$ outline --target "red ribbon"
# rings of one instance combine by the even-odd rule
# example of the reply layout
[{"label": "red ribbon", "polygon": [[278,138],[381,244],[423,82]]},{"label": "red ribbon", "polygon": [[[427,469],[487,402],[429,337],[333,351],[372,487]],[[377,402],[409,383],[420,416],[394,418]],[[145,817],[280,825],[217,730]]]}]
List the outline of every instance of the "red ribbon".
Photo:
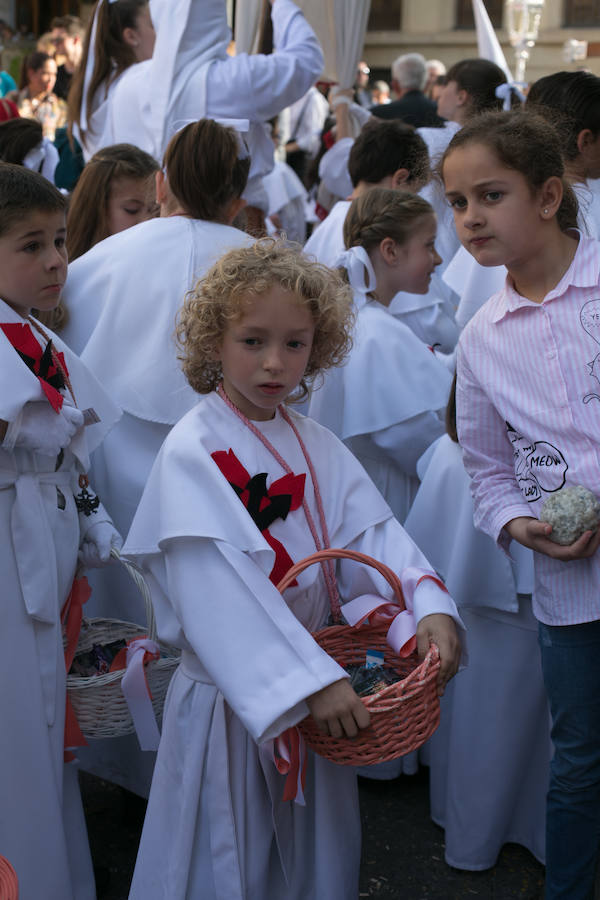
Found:
[{"label": "red ribbon", "polygon": [[[61,622],[64,628],[67,640],[66,647],[64,652],[66,672],[69,673],[74,657],[80,633],[83,613],[83,606],[91,595],[91,589],[86,576],[81,576],[74,579],[72,587],[61,612]],[[64,744],[65,748],[64,761],[69,762],[75,758],[68,748],[87,745],[87,742],[81,731],[67,691],[66,700]]]},{"label": "red ribbon", "polygon": [[59,412],[63,403],[63,397],[58,388],[64,386],[64,377],[69,375],[63,353],[53,350],[51,340],[43,351],[28,324],[14,323],[3,323],[0,327],[13,347],[19,354],[25,363],[38,378],[43,391],[55,412]]},{"label": "red ribbon", "polygon": [[[266,483],[266,473],[251,477],[231,448],[227,451],[216,451],[211,454],[213,459],[248,511],[267,542],[275,552],[275,562],[269,577],[274,584],[278,584],[294,563],[282,544],[269,533],[268,526],[278,518],[286,519],[288,513],[300,507],[304,496],[305,474],[298,475],[288,474],[273,482],[267,490]],[[295,579],[290,586],[298,584]]]},{"label": "red ribbon", "polygon": [[307,762],[308,756],[305,743],[297,727],[290,727],[273,741],[273,760],[279,773],[287,776],[284,785],[283,801],[295,800],[299,805],[304,805],[304,796]]}]

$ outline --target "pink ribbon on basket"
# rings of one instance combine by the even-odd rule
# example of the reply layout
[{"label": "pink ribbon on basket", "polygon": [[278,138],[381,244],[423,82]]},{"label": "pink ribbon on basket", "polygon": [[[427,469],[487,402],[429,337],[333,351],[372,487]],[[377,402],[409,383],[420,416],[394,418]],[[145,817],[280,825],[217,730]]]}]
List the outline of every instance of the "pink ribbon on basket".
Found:
[{"label": "pink ribbon on basket", "polygon": [[146,750],[158,750],[160,734],[152,705],[152,697],[146,676],[145,665],[152,660],[160,658],[160,648],[155,641],[142,637],[127,642],[127,646],[117,654],[111,666],[111,672],[127,666],[121,682],[121,688],[130,711],[141,749]]},{"label": "pink ribbon on basket", "polygon": [[298,805],[305,806],[304,792],[306,775],[307,759],[307,749],[304,740],[296,726],[287,729],[275,739],[264,743],[279,773],[286,775],[283,797],[283,801],[294,800]]},{"label": "pink ribbon on basket", "polygon": [[413,609],[413,595],[419,584],[425,580],[432,580],[447,594],[447,589],[441,580],[435,576],[415,567],[408,567],[402,571],[402,584],[406,609],[400,610],[396,599],[389,600],[372,594],[364,594],[344,604],[342,609],[344,617],[350,626],[359,627],[368,620],[371,625],[390,623],[386,638],[387,643],[400,657],[408,657],[416,648],[416,625]]}]

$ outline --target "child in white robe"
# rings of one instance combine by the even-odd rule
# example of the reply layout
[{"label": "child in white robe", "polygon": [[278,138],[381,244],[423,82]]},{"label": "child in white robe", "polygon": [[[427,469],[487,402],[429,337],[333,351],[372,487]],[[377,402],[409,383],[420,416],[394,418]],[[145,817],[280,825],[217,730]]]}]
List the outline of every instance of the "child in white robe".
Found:
[{"label": "child in white robe", "polygon": [[[226,254],[187,297],[178,326],[185,374],[203,398],[172,430],[160,451],[123,551],[143,567],[150,584],[160,635],[182,649],[182,662],[172,681],[164,715],[162,737],[130,897],[147,900],[226,897],[232,900],[347,900],[357,894],[360,851],[360,829],[355,772],[308,753],[304,806],[282,801],[285,778],[274,767],[268,743],[311,712],[324,733],[353,735],[368,724],[366,710],[347,682],[347,673],[319,647],[310,634],[327,622],[330,602],[320,566],[306,569],[282,598],[275,586],[289,566],[323,545],[354,548],[387,562],[402,578],[406,565],[422,568],[426,577],[411,594],[421,655],[434,639],[442,654],[439,689],[458,667],[460,652],[453,601],[431,577],[432,573],[358,463],[331,433],[283,405],[305,380],[341,360],[348,347],[351,295],[338,276],[270,239]],[[368,591],[391,594],[375,572],[340,560],[335,573],[343,599]]]},{"label": "child in white robe", "polygon": [[436,220],[430,205],[419,196],[383,188],[373,188],[353,201],[344,224],[344,237],[347,251],[338,257],[338,265],[344,268],[354,293],[354,304],[357,312],[352,349],[345,364],[327,373],[321,386],[316,384],[310,396],[309,415],[333,431],[359,459],[391,507],[397,519],[403,523],[418,488],[416,462],[429,445],[443,433],[443,416],[451,380],[450,373],[413,331],[389,313],[388,306],[399,289],[424,294],[440,258],[435,250]]},{"label": "child in white robe", "polygon": [[79,555],[87,566],[108,561],[111,547],[122,543],[102,505],[98,505],[85,476],[91,452],[120,415],[117,408],[74,354],[31,316],[31,309],[50,310],[58,303],[67,268],[65,241],[66,199],[45,178],[22,167],[5,164],[0,167],[0,369],[5,387],[0,404],[0,517],[3,539],[0,551],[2,578],[2,626],[0,630],[0,851],[16,869],[21,900],[94,900],[95,888],[75,765],[64,765],[66,677],[60,614],[72,587]]}]

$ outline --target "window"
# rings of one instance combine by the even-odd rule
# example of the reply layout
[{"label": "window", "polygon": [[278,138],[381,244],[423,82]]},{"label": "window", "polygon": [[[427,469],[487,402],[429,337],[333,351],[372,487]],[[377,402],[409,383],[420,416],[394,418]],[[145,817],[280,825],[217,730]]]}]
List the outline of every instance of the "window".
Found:
[{"label": "window", "polygon": [[[456,29],[472,29],[475,27],[473,15],[472,0],[457,0],[456,13]],[[484,4],[490,18],[493,27],[498,28],[502,27],[502,22],[503,0],[484,0]]]},{"label": "window", "polygon": [[564,26],[591,26],[600,27],[600,0],[565,0],[564,11]]},{"label": "window", "polygon": [[367,31],[389,30],[394,31],[400,30],[402,22],[401,9],[401,0],[371,0],[371,7],[367,27]]}]

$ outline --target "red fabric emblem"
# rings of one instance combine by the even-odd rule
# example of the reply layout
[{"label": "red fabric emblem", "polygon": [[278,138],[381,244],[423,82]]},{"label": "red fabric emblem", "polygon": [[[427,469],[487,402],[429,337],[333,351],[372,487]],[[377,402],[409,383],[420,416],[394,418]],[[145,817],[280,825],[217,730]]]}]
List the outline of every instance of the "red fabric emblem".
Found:
[{"label": "red fabric emblem", "polygon": [[[211,455],[221,472],[237,494],[268,543],[275,552],[275,562],[269,578],[276,586],[292,566],[293,561],[282,544],[271,535],[268,528],[278,518],[285,520],[290,511],[298,509],[303,502],[306,474],[296,475],[290,473],[272,483],[270,487],[266,486],[267,472],[251,476],[230,448],[229,451],[215,451]],[[290,585],[298,584],[295,579]]]},{"label": "red fabric emblem", "polygon": [[55,351],[50,340],[43,350],[35,338],[28,324],[14,323],[3,323],[0,327],[11,344],[28,367],[38,378],[43,391],[55,412],[59,412],[63,403],[63,397],[59,390],[65,387],[65,376],[69,376],[63,353]]}]

